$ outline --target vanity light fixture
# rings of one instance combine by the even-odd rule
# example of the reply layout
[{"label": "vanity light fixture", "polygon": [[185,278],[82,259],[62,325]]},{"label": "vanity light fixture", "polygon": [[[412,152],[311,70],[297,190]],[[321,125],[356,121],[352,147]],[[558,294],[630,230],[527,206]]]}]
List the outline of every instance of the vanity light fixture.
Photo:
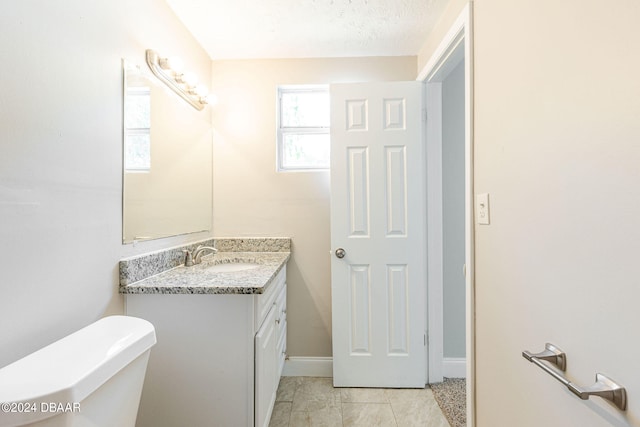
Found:
[{"label": "vanity light fixture", "polygon": [[183,72],[183,67],[182,62],[177,58],[161,58],[153,49],[146,49],[146,61],[153,74],[157,77],[191,105],[198,110],[202,110],[207,103],[207,90],[202,86],[197,84],[197,79],[193,73]]}]

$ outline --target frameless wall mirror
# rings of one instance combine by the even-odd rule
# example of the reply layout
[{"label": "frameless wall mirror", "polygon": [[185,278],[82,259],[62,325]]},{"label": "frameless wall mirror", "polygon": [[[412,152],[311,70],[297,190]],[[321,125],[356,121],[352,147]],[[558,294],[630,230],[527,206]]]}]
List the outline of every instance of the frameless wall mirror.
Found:
[{"label": "frameless wall mirror", "polygon": [[145,68],[123,59],[124,92],[123,101],[123,141],[123,243],[130,243],[135,241],[154,239],[195,232],[211,230],[212,214],[212,132],[208,109],[198,111],[181,99]]}]

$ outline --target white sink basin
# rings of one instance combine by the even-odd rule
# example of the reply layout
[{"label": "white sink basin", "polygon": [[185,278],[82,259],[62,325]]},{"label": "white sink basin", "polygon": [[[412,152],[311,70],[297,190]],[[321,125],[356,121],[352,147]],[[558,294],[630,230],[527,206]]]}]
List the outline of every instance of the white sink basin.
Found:
[{"label": "white sink basin", "polygon": [[249,270],[255,268],[259,266],[259,264],[244,262],[237,263],[224,263],[211,265],[206,268],[208,271],[217,272],[233,272]]}]

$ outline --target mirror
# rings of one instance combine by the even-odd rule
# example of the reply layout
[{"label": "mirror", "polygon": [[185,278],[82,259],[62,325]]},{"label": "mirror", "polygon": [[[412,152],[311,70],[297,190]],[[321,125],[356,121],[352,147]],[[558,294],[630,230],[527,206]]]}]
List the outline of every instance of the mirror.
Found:
[{"label": "mirror", "polygon": [[198,111],[171,91],[148,70],[129,61],[123,60],[124,91],[123,106],[123,243],[130,243],[136,241],[154,239],[195,232],[211,230],[212,212],[212,135],[209,110]]}]

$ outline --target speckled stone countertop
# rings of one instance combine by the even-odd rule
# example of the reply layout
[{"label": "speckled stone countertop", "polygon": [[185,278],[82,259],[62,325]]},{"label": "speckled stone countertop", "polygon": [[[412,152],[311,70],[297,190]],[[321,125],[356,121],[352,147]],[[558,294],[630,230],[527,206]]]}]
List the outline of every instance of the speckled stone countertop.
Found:
[{"label": "speckled stone countertop", "polygon": [[[180,266],[164,272],[127,285],[121,285],[119,293],[126,294],[262,294],[290,258],[290,252],[219,252],[218,254],[202,257],[202,263],[191,267]],[[219,263],[258,263],[258,267],[240,271],[228,272],[218,272],[208,271],[208,267]]]}]

